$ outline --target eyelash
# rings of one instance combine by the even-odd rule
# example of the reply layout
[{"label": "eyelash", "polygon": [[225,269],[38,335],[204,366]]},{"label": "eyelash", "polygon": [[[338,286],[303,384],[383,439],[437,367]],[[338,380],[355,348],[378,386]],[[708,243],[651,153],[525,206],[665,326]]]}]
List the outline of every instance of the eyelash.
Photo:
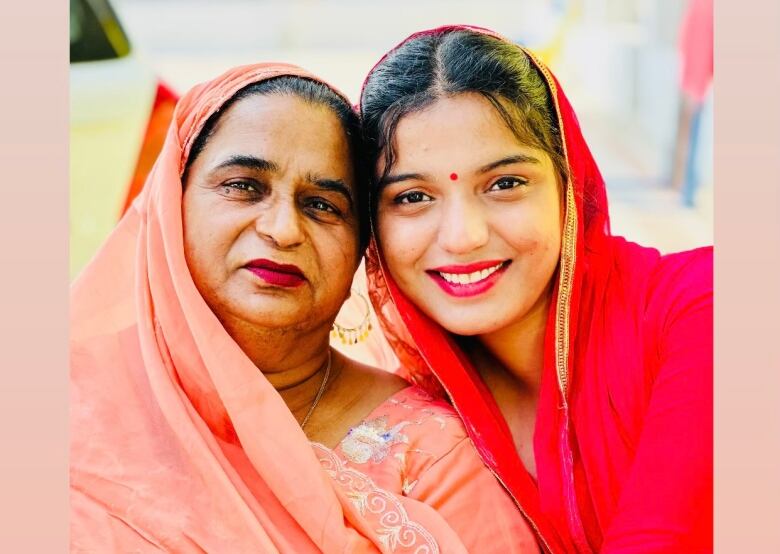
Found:
[{"label": "eyelash", "polygon": [[[314,210],[322,212],[331,213],[335,215],[341,216],[341,212],[330,203],[321,198],[312,198],[307,201],[307,207],[312,207]],[[325,209],[317,208],[313,206],[316,204],[320,204],[325,206]]]},{"label": "eyelash", "polygon": [[414,204],[422,202],[426,200],[421,199],[416,201],[411,201],[410,198],[414,195],[418,195],[426,197],[428,201],[433,199],[425,193],[418,191],[410,191],[397,196],[394,200],[394,203],[399,204]]},{"label": "eyelash", "polygon": [[222,191],[228,195],[235,191],[245,196],[251,195],[254,196],[261,194],[258,185],[249,181],[232,181],[222,185]]},{"label": "eyelash", "polygon": [[[491,191],[500,191],[511,190],[528,184],[527,180],[516,177],[502,177],[494,181],[491,185],[488,190]],[[503,183],[516,183],[516,185],[505,188],[493,188],[498,185]]]}]

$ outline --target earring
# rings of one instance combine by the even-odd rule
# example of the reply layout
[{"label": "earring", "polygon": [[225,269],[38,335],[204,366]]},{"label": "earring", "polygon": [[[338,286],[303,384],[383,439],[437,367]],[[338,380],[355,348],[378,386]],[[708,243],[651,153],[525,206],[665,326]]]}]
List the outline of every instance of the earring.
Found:
[{"label": "earring", "polygon": [[352,294],[358,297],[364,305],[365,314],[360,323],[354,327],[345,327],[340,325],[334,321],[330,335],[334,338],[338,337],[343,344],[348,344],[352,345],[361,342],[367,338],[372,328],[370,320],[371,311],[369,302],[365,295],[353,289]]}]

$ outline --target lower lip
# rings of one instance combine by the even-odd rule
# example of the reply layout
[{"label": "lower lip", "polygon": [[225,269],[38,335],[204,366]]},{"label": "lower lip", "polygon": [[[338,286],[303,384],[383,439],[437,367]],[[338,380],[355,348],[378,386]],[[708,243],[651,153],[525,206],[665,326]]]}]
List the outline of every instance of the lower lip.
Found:
[{"label": "lower lip", "polygon": [[304,283],[304,278],[298,275],[271,270],[266,268],[252,267],[247,268],[252,273],[270,285],[288,288],[293,288],[299,286]]},{"label": "lower lip", "polygon": [[455,297],[473,297],[484,293],[491,289],[497,282],[510,264],[506,263],[484,279],[474,283],[465,284],[453,283],[446,280],[437,272],[428,272],[428,275],[448,294]]}]

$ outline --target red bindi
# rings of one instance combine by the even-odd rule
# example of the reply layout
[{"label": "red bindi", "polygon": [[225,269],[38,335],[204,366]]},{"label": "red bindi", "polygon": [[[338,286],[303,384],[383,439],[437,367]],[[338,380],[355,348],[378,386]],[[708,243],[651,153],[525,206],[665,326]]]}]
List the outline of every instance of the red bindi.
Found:
[{"label": "red bindi", "polygon": [[450,178],[453,182],[454,181],[458,179],[458,177],[457,173],[454,173],[454,172],[450,174]]}]

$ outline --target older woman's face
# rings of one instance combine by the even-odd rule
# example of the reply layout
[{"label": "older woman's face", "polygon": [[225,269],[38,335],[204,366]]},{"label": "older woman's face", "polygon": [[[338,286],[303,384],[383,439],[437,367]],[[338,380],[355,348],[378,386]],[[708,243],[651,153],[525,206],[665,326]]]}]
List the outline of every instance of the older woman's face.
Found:
[{"label": "older woman's face", "polygon": [[293,95],[254,95],[238,101],[222,115],[211,138],[189,169],[183,199],[185,255],[196,286],[221,321],[268,328],[299,328],[303,330],[329,325],[347,296],[358,261],[358,225],[355,208],[355,184],[348,143],[338,118],[329,108],[308,103]]}]

